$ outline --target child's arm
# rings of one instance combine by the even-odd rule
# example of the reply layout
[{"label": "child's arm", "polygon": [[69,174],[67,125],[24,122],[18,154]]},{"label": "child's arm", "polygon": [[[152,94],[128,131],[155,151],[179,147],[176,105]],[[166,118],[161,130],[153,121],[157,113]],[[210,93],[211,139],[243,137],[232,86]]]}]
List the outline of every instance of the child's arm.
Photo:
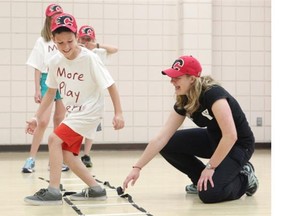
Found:
[{"label": "child's arm", "polygon": [[101,48],[106,50],[108,55],[112,54],[116,54],[114,53],[118,52],[118,48],[115,46],[108,44],[100,44],[92,41],[90,42],[85,43],[85,47],[91,50],[96,49],[97,47],[97,49]]},{"label": "child's arm", "polygon": [[117,87],[116,87],[115,83],[108,87],[108,90],[114,107],[114,111],[115,115],[113,119],[113,123],[114,129],[118,130],[123,128],[124,126],[124,119],[122,114],[122,110],[120,101],[120,97],[118,93]]},{"label": "child's arm", "polygon": [[35,90],[34,99],[35,103],[40,103],[41,101],[41,85],[40,87],[41,72],[37,69],[35,68],[34,78],[35,86]]},{"label": "child's arm", "polygon": [[106,49],[108,55],[113,54],[117,52],[118,52],[118,48],[114,46],[106,44],[101,44],[97,43],[96,45],[98,49],[98,47],[101,48]]}]

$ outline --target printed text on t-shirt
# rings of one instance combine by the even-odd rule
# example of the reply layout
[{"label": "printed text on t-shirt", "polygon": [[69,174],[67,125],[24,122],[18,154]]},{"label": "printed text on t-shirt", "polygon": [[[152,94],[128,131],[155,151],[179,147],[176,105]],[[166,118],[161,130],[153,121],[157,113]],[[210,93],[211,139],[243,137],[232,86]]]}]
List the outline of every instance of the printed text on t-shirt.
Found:
[{"label": "printed text on t-shirt", "polygon": [[[84,74],[80,74],[77,72],[72,72],[74,73],[68,72],[67,73],[64,67],[62,70],[58,67],[57,72],[57,76],[64,77],[67,79],[72,80],[80,81],[80,82],[84,81]],[[59,83],[59,90],[60,94],[66,96],[66,97],[70,97],[74,98],[75,96],[75,103],[77,103],[80,95],[80,91],[75,91],[67,89],[67,85],[66,85],[65,81],[63,81]]]}]

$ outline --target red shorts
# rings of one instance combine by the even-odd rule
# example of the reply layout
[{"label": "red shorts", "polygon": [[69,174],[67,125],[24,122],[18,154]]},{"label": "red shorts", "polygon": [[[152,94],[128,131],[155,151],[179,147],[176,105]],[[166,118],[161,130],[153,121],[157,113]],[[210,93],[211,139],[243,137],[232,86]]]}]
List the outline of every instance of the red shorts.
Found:
[{"label": "red shorts", "polygon": [[62,149],[65,150],[72,152],[74,155],[78,155],[80,151],[83,139],[83,136],[82,136],[74,131],[69,127],[66,125],[62,123],[54,130],[54,133],[63,141],[62,145]]}]

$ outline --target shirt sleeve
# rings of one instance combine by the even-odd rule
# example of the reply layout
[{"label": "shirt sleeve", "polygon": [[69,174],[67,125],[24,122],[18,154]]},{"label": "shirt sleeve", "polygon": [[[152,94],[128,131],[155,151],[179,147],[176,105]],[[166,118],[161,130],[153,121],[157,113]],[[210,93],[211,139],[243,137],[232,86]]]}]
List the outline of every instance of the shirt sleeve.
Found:
[{"label": "shirt sleeve", "polygon": [[205,101],[206,106],[211,108],[212,106],[217,100],[225,98],[229,98],[228,97],[226,90],[220,86],[213,86],[213,87],[205,92],[205,97],[204,95]]},{"label": "shirt sleeve", "polygon": [[177,108],[176,104],[174,104],[174,109],[176,112],[177,113],[180,115],[185,116],[186,116],[186,110],[185,109],[181,109]]},{"label": "shirt sleeve", "polygon": [[36,42],[30,54],[26,63],[28,65],[42,72],[43,71],[45,70],[45,65],[43,60],[44,58],[44,50],[43,43],[41,43],[41,38],[39,38]]}]

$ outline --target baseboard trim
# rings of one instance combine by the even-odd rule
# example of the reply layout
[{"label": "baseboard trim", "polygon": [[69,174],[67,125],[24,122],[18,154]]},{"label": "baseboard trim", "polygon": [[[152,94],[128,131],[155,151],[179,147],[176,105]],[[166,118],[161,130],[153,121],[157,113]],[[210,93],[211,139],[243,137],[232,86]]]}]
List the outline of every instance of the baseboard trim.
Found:
[{"label": "baseboard trim", "polygon": [[[147,143],[136,143],[138,144],[124,143],[121,144],[117,143],[118,144],[113,143],[109,143],[107,144],[93,144],[92,146],[92,150],[110,150],[114,151],[115,150],[119,151],[123,150],[127,151],[128,150],[144,150],[147,145]],[[0,152],[29,152],[30,150],[30,145],[0,145]],[[259,142],[255,144],[256,149],[271,149],[271,142]],[[44,145],[40,145],[39,150],[43,152],[48,151],[48,145],[46,144],[42,144]],[[83,149],[83,144],[82,146],[82,151]]]}]

